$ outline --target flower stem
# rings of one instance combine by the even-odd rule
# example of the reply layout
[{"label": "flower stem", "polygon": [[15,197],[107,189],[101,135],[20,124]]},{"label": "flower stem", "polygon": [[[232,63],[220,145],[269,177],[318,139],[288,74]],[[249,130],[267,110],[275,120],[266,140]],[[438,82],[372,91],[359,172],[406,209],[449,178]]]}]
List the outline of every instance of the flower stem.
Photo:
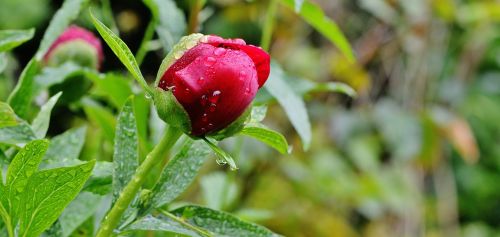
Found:
[{"label": "flower stem", "polygon": [[199,21],[198,16],[204,4],[203,0],[192,0],[191,3],[191,7],[188,25],[188,32],[189,34],[197,32],[198,25]]},{"label": "flower stem", "polygon": [[166,154],[177,141],[182,133],[178,128],[170,127],[166,132],[163,137],[153,150],[147,155],[145,160],[138,168],[136,172],[130,181],[121,193],[115,204],[106,216],[97,233],[96,237],[107,237],[112,236],[113,230],[118,224],[124,212],[128,207],[136,195],[153,167],[159,164],[166,158]]},{"label": "flower stem", "polygon": [[136,54],[135,57],[137,62],[139,66],[141,65],[149,49],[148,47],[150,42],[154,35],[156,23],[155,20],[152,19],[149,23],[144,34],[144,36],[140,45],[139,49]]},{"label": "flower stem", "polygon": [[273,29],[274,27],[275,17],[278,5],[278,1],[276,0],[270,0],[264,24],[263,29],[261,41],[261,46],[265,51],[269,51],[269,49],[271,41]]}]

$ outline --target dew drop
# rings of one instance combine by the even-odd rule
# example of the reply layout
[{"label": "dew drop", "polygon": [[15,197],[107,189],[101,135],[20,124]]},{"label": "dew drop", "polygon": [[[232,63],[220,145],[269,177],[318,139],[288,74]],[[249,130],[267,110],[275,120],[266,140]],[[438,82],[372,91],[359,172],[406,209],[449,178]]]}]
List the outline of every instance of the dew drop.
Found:
[{"label": "dew drop", "polygon": [[212,104],[216,104],[218,101],[220,97],[221,92],[218,90],[217,90],[213,92],[211,98],[209,100]]},{"label": "dew drop", "polygon": [[202,95],[200,100],[200,104],[203,106],[206,106],[207,104],[208,99],[206,95]]},{"label": "dew drop", "polygon": [[146,93],[145,96],[145,97],[147,100],[151,100],[152,99],[152,95],[150,93]]},{"label": "dew drop", "polygon": [[198,78],[199,83],[200,82],[202,82],[206,79],[202,76]]},{"label": "dew drop", "polygon": [[211,105],[210,103],[210,106],[208,110],[210,112],[215,112],[216,108],[216,104],[212,103]]},{"label": "dew drop", "polygon": [[207,114],[205,112],[202,116],[202,120],[203,122],[207,122],[208,120]]},{"label": "dew drop", "polygon": [[228,163],[223,159],[219,158],[218,159],[217,157],[216,161],[218,165],[224,165]]},{"label": "dew drop", "polygon": [[250,87],[248,87],[245,89],[245,93],[248,94],[250,93]]},{"label": "dew drop", "polygon": [[211,66],[215,64],[216,60],[214,57],[210,57],[210,56],[206,58],[205,63],[206,66]]},{"label": "dew drop", "polygon": [[214,55],[219,56],[221,56],[225,54],[226,53],[226,49],[222,48],[216,48],[214,51]]}]

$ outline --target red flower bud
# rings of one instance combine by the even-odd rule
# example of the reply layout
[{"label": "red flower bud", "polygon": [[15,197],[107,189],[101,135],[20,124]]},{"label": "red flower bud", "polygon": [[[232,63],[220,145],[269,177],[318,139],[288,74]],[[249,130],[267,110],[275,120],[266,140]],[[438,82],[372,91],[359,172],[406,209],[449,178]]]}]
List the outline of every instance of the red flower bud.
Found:
[{"label": "red flower bud", "polygon": [[55,41],[50,47],[44,57],[44,61],[47,65],[54,66],[60,65],[68,61],[72,61],[81,65],[82,66],[86,66],[99,69],[103,60],[103,52],[100,40],[91,32],[83,28],[73,25],[65,30]]},{"label": "red flower bud", "polygon": [[175,55],[176,61],[170,64],[158,82],[158,87],[164,90],[170,90],[189,116],[191,127],[190,135],[199,136],[213,133],[226,128],[243,114],[254,98],[259,88],[263,86],[269,75],[270,67],[270,56],[260,48],[252,45],[248,45],[241,39],[226,39],[216,36],[203,36],[195,42],[191,41],[184,42],[184,54]]}]

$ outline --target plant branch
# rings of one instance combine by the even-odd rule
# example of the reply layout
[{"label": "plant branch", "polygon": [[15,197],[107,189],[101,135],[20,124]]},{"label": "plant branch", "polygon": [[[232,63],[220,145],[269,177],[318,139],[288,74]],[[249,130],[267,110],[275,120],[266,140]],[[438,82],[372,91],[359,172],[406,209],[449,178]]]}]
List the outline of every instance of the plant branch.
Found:
[{"label": "plant branch", "polygon": [[157,145],[147,156],[143,163],[138,168],[131,180],[122,191],[116,202],[105,218],[95,237],[108,237],[112,235],[114,229],[118,224],[123,214],[139,191],[147,176],[155,165],[160,164],[170,149],[176,142],[183,132],[171,126],[166,132],[163,137]]},{"label": "plant branch", "polygon": [[203,0],[192,0],[191,3],[191,7],[188,25],[188,32],[189,34],[194,33],[198,32],[197,31],[199,20],[198,16],[203,6]]}]

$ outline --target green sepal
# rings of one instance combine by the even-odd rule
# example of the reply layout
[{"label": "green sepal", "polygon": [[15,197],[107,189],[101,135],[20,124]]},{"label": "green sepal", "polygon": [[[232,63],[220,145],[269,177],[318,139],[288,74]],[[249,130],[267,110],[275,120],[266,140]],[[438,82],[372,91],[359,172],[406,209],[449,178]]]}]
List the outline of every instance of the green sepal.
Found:
[{"label": "green sepal", "polygon": [[189,134],[191,130],[191,122],[188,113],[184,110],[183,106],[179,103],[173,94],[171,90],[166,91],[160,88],[156,87],[153,92],[153,98],[156,109],[160,118],[171,126],[178,128],[185,133]]},{"label": "green sepal", "polygon": [[219,141],[232,136],[238,133],[244,128],[246,123],[249,122],[252,109],[252,105],[246,109],[244,113],[229,125],[225,128],[223,129],[210,134],[207,134],[206,137],[209,137]]},{"label": "green sepal", "polygon": [[169,53],[163,60],[158,71],[157,76],[155,82],[155,86],[158,86],[160,80],[166,71],[174,62],[182,57],[186,51],[194,47],[200,43],[205,42],[207,38],[202,34],[198,33],[194,33],[186,36],[183,36],[176,45],[174,45],[172,50]]},{"label": "green sepal", "polygon": [[57,46],[51,53],[46,63],[49,67],[57,67],[69,61],[73,62],[80,66],[85,67],[97,69],[99,62],[98,53],[95,47],[86,42],[82,40],[74,40],[72,41],[63,43]]}]

